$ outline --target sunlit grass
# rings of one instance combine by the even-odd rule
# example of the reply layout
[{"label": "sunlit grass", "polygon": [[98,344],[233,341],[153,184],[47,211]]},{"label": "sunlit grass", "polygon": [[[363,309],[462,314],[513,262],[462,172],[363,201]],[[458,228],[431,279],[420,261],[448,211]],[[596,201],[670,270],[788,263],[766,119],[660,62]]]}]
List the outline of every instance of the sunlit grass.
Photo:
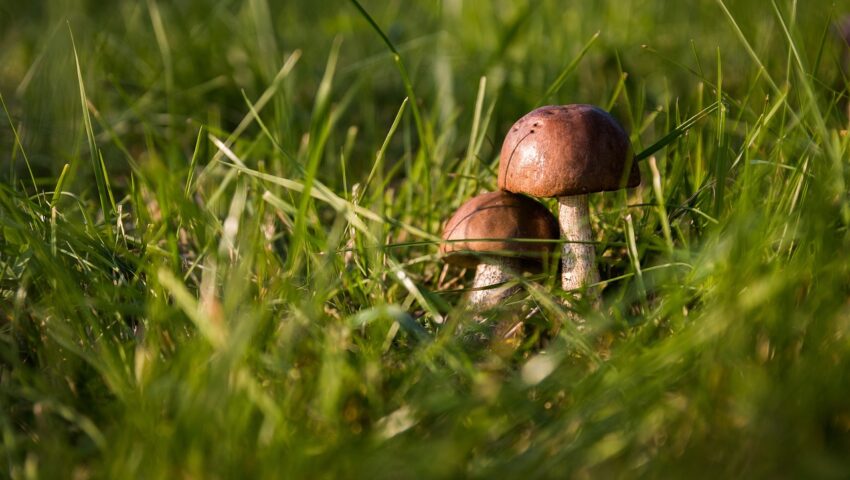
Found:
[{"label": "sunlit grass", "polygon": [[[45,7],[0,3],[0,364],[0,465],[11,478],[264,477],[327,478],[516,477],[843,477],[850,466],[850,295],[847,83],[841,72],[846,53],[831,27],[850,5],[807,6],[790,1],[608,2],[324,2],[148,2],[70,3]],[[608,108],[630,132],[644,181],[638,189],[590,196],[603,291],[601,309],[560,288],[554,270],[516,280],[525,288],[478,324],[462,302],[473,272],[446,266],[437,253],[441,225],[463,201],[495,188],[501,139],[517,117],[544,103],[591,103]],[[521,335],[499,335],[521,324]]]}]

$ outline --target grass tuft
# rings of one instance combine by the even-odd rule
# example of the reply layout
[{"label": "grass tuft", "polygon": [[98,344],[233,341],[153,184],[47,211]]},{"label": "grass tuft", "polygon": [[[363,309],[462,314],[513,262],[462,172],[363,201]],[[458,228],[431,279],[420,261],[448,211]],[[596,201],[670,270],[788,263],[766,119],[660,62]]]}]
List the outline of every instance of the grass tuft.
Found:
[{"label": "grass tuft", "polygon": [[[809,8],[794,0],[700,0],[694,3],[605,1],[515,4],[480,0],[429,2],[318,2],[118,0],[104,5],[87,2],[0,6],[0,98],[6,119],[0,129],[0,467],[9,478],[277,478],[756,477],[842,478],[850,468],[850,286],[850,224],[847,47],[835,26],[849,5]],[[441,222],[471,196],[495,189],[501,139],[516,119],[544,101],[603,105],[629,130],[644,183],[631,190],[589,196],[602,295],[600,305],[560,289],[556,262],[500,285],[518,291],[488,311],[472,312],[464,305],[474,271],[445,264],[439,252]]]}]

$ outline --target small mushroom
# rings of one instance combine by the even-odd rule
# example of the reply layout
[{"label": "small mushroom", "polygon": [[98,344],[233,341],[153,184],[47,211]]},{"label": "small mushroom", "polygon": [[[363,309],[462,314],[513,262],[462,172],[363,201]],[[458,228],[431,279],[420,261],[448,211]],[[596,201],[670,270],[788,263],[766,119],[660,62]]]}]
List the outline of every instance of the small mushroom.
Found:
[{"label": "small mushroom", "polygon": [[543,205],[528,197],[502,191],[481,194],[464,203],[447,222],[442,235],[443,242],[440,249],[448,263],[477,269],[468,300],[474,310],[481,310],[493,307],[500,301],[513,293],[514,289],[487,288],[506,282],[513,276],[524,271],[540,271],[556,245],[551,242],[521,242],[514,239],[558,240],[558,227],[556,219]]},{"label": "small mushroom", "polygon": [[[514,124],[504,141],[501,151],[498,184],[501,189],[538,197],[557,197],[559,202],[559,219],[561,234],[564,241],[562,256],[562,286],[564,290],[578,289],[599,282],[599,274],[595,262],[595,250],[590,223],[587,194],[638,186],[641,180],[628,135],[612,116],[603,110],[591,105],[543,106],[525,115]],[[589,292],[592,301],[598,301],[598,292]]]}]

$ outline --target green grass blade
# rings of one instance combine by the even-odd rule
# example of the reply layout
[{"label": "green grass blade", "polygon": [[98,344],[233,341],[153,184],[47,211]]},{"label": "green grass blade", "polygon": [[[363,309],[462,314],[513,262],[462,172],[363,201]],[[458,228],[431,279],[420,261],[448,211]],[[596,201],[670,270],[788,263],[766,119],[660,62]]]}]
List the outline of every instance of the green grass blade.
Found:
[{"label": "green grass blade", "polygon": [[226,343],[228,334],[225,325],[214,322],[212,318],[202,312],[195,297],[190,292],[179,278],[164,268],[160,268],[157,272],[157,278],[159,282],[172,297],[176,304],[193,323],[202,337],[212,346],[217,349],[223,347]]},{"label": "green grass blade", "polygon": [[760,73],[766,80],[775,93],[780,93],[780,90],[767,69],[762,62],[758,55],[754,50],[738,23],[725,4],[723,0],[716,0],[719,7],[720,7],[746,51],[753,62],[759,67]]},{"label": "green grass blade", "polygon": [[63,190],[66,176],[70,168],[70,165],[66,163],[63,167],[55,187],[50,204],[50,208],[55,208],[59,200]]},{"label": "green grass blade", "polygon": [[13,120],[4,100],[2,93],[0,93],[0,102],[6,115],[11,130],[13,134],[15,143],[24,158],[25,164],[31,180],[34,194],[39,191],[28,156],[19,136]]},{"label": "green grass blade", "polygon": [[354,200],[356,202],[363,198],[374,176],[381,165],[385,156],[391,140],[397,130],[408,103],[408,98],[405,98],[402,102],[386,136],[376,156],[371,169],[366,179],[361,188],[360,198]]},{"label": "green grass blade", "polygon": [[635,161],[641,161],[648,158],[683,135],[697,124],[702,119],[719,109],[723,104],[719,100],[700,111],[677,126],[667,134],[647,148],[635,155]]},{"label": "green grass blade", "polygon": [[186,181],[184,189],[184,196],[188,198],[190,197],[192,189],[192,181],[199,159],[202,154],[203,146],[206,139],[206,132],[204,127],[201,127],[198,132],[195,145],[189,167]]},{"label": "green grass blade", "polygon": [[115,213],[115,204],[109,181],[107,170],[95,138],[88,106],[88,99],[86,93],[79,59],[73,34],[69,22],[68,26],[72,49],[73,49],[79,93],[85,131],[89,147],[92,171],[96,181],[97,190],[100,201],[101,208],[107,219],[111,219]]},{"label": "green grass blade", "polygon": [[595,32],[583,46],[577,56],[568,64],[564,67],[556,78],[554,82],[550,85],[546,91],[536,103],[537,107],[543,105],[555,94],[560,90],[568,77],[576,68],[584,57],[600,36],[600,32]]},{"label": "green grass blade", "polygon": [[[401,77],[405,92],[410,102],[411,108],[425,163],[424,171],[425,175],[424,184],[426,204],[431,202],[431,152],[433,152],[433,136],[430,130],[430,124],[426,123],[420,111],[418,99],[400,53],[365,8],[356,0],[349,0],[381,38],[392,54],[393,61]],[[430,211],[428,224],[430,224]]]}]

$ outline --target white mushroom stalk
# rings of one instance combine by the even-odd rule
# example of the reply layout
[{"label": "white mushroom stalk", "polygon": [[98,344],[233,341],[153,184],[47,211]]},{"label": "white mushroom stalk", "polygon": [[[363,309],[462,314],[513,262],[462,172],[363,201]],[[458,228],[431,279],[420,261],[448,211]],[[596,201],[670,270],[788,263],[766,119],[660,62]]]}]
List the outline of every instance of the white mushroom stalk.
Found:
[{"label": "white mushroom stalk", "polygon": [[[564,241],[561,258],[562,268],[562,288],[566,291],[581,289],[598,283],[600,278],[596,262],[596,254],[592,230],[591,228],[587,195],[576,195],[559,197],[559,221],[561,232],[561,236]],[[587,294],[593,302],[598,301],[599,293],[599,288],[587,288]]]},{"label": "white mushroom stalk", "polygon": [[520,290],[519,284],[510,284],[517,274],[515,268],[511,268],[512,262],[508,259],[501,259],[495,258],[489,261],[483,261],[477,265],[472,285],[472,289],[467,296],[467,301],[472,309],[478,311],[491,309]]}]

